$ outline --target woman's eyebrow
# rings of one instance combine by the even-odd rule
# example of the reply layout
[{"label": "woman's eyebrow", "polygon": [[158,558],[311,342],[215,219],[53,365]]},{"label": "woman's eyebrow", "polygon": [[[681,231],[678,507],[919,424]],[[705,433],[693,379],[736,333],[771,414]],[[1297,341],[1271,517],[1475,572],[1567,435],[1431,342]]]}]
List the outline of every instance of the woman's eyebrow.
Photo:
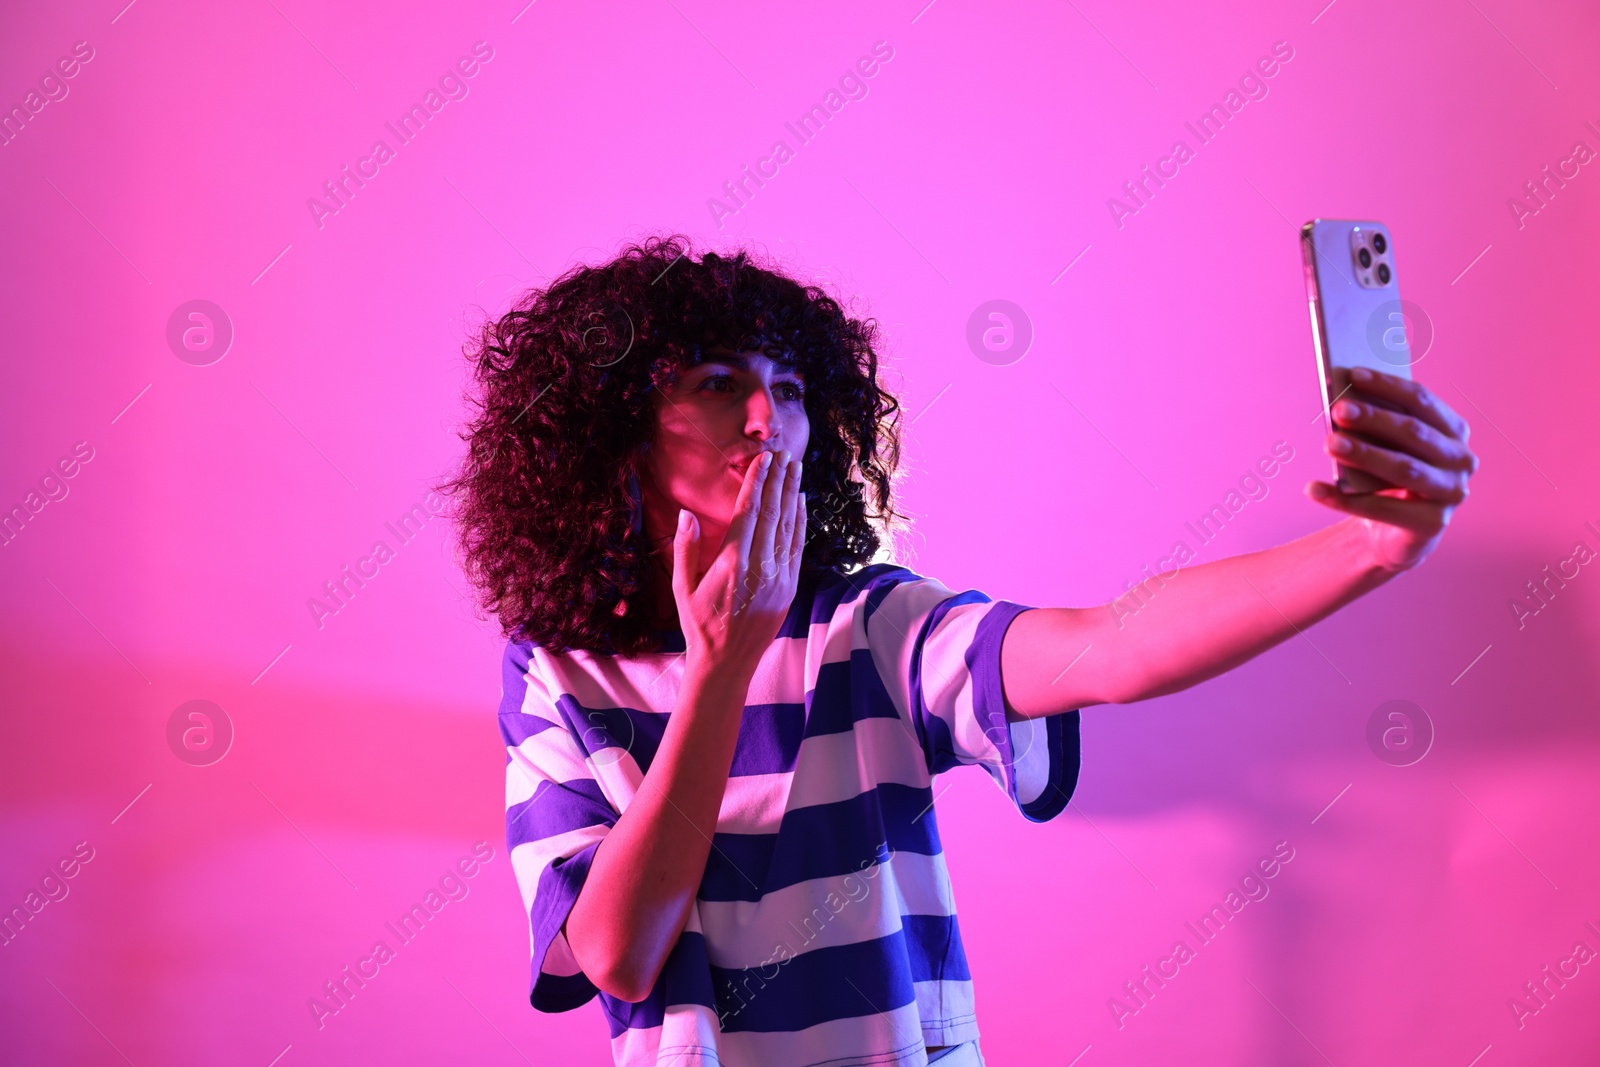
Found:
[{"label": "woman's eyebrow", "polygon": [[[720,364],[743,370],[750,370],[750,357],[738,354],[728,354],[724,355],[707,355],[697,366],[702,367],[711,364]],[[775,364],[777,374],[790,374],[803,379],[805,374],[797,366],[782,364]]]}]

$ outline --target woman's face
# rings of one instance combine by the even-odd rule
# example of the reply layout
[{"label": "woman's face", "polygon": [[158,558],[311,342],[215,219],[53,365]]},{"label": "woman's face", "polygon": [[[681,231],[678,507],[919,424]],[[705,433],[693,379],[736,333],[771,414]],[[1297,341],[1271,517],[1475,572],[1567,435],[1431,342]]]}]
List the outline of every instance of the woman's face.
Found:
[{"label": "woman's face", "polygon": [[728,528],[748,464],[764,450],[803,457],[809,440],[809,422],[804,403],[804,382],[800,374],[758,353],[738,353],[718,349],[700,365],[683,370],[670,390],[658,391],[654,401],[657,423],[655,443],[642,464],[640,487],[645,510],[645,533],[657,542],[666,539],[661,561],[671,570],[671,540],[682,508],[698,517],[701,532],[700,569],[708,568]]}]

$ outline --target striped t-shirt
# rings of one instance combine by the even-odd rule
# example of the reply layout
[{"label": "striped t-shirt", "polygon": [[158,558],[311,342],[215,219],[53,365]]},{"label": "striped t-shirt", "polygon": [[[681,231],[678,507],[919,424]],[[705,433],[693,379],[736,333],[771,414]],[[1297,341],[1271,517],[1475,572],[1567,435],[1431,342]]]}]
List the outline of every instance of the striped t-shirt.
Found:
[{"label": "striped t-shirt", "polygon": [[681,630],[665,631],[662,652],[626,657],[508,642],[499,724],[507,752],[507,846],[530,923],[532,1007],[549,1013],[571,1010],[600,995],[618,1067],[793,1067],[926,1064],[925,1046],[958,1044],[978,1037],[973,991],[933,808],[932,776],[963,764],[979,764],[1028,820],[1046,822],[1066,809],[1079,769],[1079,712],[1007,723],[1000,670],[1001,640],[1011,620],[1028,607],[970,590],[959,593],[897,565],[879,562],[850,573],[803,578],[788,614],[752,677],[707,865],[686,925],[647,998],[629,1003],[600,992],[581,971],[561,930],[587,876],[595,850],[638,790],[673,712],[686,662]]}]

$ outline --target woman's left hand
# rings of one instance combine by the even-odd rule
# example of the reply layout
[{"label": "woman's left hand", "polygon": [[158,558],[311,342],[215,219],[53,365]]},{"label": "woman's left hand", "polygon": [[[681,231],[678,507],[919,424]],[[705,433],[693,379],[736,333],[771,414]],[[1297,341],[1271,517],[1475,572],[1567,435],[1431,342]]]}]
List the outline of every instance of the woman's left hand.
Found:
[{"label": "woman's left hand", "polygon": [[[1307,482],[1306,493],[1319,503],[1358,518],[1367,533],[1376,563],[1391,574],[1417,566],[1437,545],[1454,511],[1468,496],[1468,480],[1478,468],[1478,458],[1467,446],[1470,431],[1467,422],[1419,382],[1366,368],[1351,370],[1351,388],[1333,407],[1336,428],[1356,431],[1383,445],[1364,443],[1336,430],[1324,442],[1329,455],[1342,464],[1363,469],[1395,486],[1375,493],[1345,494],[1330,482]],[[1394,412],[1363,401],[1365,393],[1401,410]],[[1342,442],[1349,451],[1338,451]]]}]

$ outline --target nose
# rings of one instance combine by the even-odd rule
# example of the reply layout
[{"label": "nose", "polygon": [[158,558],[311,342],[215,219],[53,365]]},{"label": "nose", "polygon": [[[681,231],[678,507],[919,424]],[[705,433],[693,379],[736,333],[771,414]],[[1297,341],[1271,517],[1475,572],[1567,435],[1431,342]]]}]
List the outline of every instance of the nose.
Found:
[{"label": "nose", "polygon": [[746,434],[752,436],[761,441],[770,440],[774,432],[773,420],[776,407],[769,388],[764,386],[751,392],[747,410]]}]

